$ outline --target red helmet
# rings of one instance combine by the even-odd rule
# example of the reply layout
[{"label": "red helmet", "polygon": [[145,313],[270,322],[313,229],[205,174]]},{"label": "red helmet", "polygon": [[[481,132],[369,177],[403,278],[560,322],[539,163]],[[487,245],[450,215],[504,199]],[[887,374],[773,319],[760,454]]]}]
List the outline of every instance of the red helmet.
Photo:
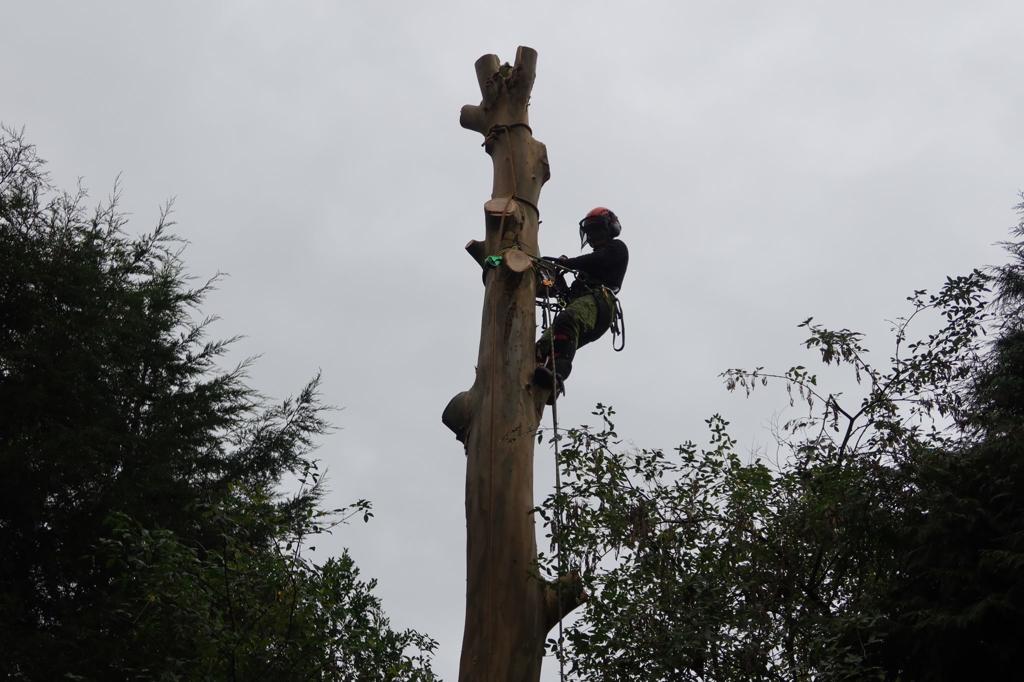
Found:
[{"label": "red helmet", "polygon": [[593,230],[600,228],[606,229],[609,239],[618,237],[621,233],[621,225],[617,217],[610,209],[603,207],[596,207],[587,213],[585,217],[579,222],[579,230],[581,242],[581,248],[585,245],[589,243],[589,233]]}]

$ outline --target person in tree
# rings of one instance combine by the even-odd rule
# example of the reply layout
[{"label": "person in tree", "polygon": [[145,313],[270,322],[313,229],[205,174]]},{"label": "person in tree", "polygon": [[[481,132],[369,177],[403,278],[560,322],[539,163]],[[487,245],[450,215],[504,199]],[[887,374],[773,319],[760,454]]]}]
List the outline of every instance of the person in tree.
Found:
[{"label": "person in tree", "polygon": [[628,264],[628,248],[619,238],[622,226],[615,214],[604,206],[591,209],[579,224],[581,247],[590,244],[593,252],[573,258],[545,258],[564,268],[575,271],[575,279],[568,289],[566,306],[555,318],[536,344],[537,367],[534,374],[534,382],[538,385],[552,390],[556,385],[561,390],[572,369],[572,362],[577,349],[600,338],[611,326],[615,312],[615,296],[620,290]]}]

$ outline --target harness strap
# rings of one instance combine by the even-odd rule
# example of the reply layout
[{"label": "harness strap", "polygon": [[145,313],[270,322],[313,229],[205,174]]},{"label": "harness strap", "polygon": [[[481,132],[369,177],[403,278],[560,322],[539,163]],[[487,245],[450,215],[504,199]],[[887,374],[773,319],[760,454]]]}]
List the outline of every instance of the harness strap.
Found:
[{"label": "harness strap", "polygon": [[551,303],[538,301],[538,305],[547,310],[564,308],[567,303],[584,295],[593,295],[598,305],[598,319],[594,330],[601,329],[600,333],[586,339],[586,344],[596,340],[609,328],[612,332],[612,349],[617,352],[624,350],[626,334],[624,312],[621,301],[617,295],[618,291],[604,285],[589,283],[583,280],[586,287],[586,293],[568,300],[565,291],[560,291],[556,283],[559,278],[554,272],[570,272],[579,277],[585,277],[581,272],[563,265],[552,259],[541,258],[530,255],[531,259],[537,263],[540,271],[547,274],[542,274],[542,286],[548,289],[547,297],[554,294],[560,305],[552,307]]}]

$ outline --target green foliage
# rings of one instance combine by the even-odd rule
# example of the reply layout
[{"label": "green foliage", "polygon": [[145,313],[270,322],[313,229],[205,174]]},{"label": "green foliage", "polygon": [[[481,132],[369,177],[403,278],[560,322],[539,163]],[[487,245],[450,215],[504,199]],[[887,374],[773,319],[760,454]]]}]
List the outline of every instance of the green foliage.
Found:
[{"label": "green foliage", "polygon": [[[436,643],[416,631],[393,632],[372,589],[346,555],[318,566],[303,555],[310,540],[357,514],[367,521],[371,513],[368,501],[328,512],[318,509],[323,490],[311,448],[327,427],[315,377],[295,398],[273,406],[245,384],[245,364],[225,373],[216,367],[229,341],[206,341],[209,319],[193,321],[210,283],[190,287],[166,209],[153,233],[129,238],[115,194],[92,213],[84,207],[85,193],[55,194],[32,147],[6,128],[0,137],[0,517],[0,670],[12,679],[228,679],[433,680],[429,660]],[[281,495],[281,482],[293,483],[298,492]]]},{"label": "green foliage", "polygon": [[[254,514],[243,504],[209,511],[210,521],[221,528],[220,546],[196,550],[169,531],[150,531],[122,516],[111,519],[111,537],[102,539],[99,556],[119,573],[134,575],[133,581],[120,583],[109,601],[120,606],[113,618],[140,647],[117,647],[117,671],[127,677],[159,677],[172,672],[182,679],[228,679],[431,680],[428,652],[435,647],[430,639],[413,631],[393,632],[373,592],[374,582],[364,582],[348,554],[316,566],[297,550],[254,552],[244,540]],[[403,653],[409,648],[419,651],[411,658]]]},{"label": "green foliage", "polygon": [[[1024,246],[1010,244],[1014,261],[990,274],[979,271],[947,280],[936,294],[917,290],[909,299],[910,313],[893,324],[893,351],[881,366],[869,362],[862,335],[848,329],[833,330],[805,319],[806,347],[818,353],[821,363],[849,368],[861,391],[854,397],[828,392],[808,368],[797,365],[783,372],[732,369],[722,374],[728,389],[749,392],[779,381],[794,405],[806,404],[806,412],[775,429],[781,460],[772,465],[740,458],[722,417],[709,419],[710,443],[702,448],[690,441],[672,451],[622,448],[612,422],[613,409],[598,405],[599,426],[573,429],[561,445],[562,495],[548,497],[540,512],[548,519],[564,518],[548,526],[564,552],[561,568],[554,557],[541,557],[548,574],[579,570],[590,596],[579,620],[566,631],[569,668],[577,679],[630,680],[945,680],[1014,678],[1024,661],[1017,639],[1024,626],[1024,432]],[[1000,330],[988,346],[986,327]],[[995,281],[997,307],[988,289]]]},{"label": "green foliage", "polygon": [[[855,618],[828,610],[859,588],[837,576],[834,564],[837,544],[862,544],[871,531],[869,518],[843,528],[839,537],[840,519],[855,515],[868,502],[849,494],[869,471],[828,469],[772,471],[764,462],[743,463],[721,417],[710,418],[711,441],[705,449],[688,442],[671,451],[618,449],[610,407],[597,408],[604,426],[572,430],[563,452],[563,500],[547,499],[547,508],[562,503],[566,520],[560,538],[572,570],[580,570],[590,597],[582,623],[568,630],[572,667],[582,680],[593,676],[613,680],[690,679],[741,680],[804,677],[823,670],[818,660],[843,660],[851,648],[842,641],[843,627]],[[841,570],[869,583],[882,557],[866,555]],[[862,680],[867,672],[860,668],[854,677]]]}]

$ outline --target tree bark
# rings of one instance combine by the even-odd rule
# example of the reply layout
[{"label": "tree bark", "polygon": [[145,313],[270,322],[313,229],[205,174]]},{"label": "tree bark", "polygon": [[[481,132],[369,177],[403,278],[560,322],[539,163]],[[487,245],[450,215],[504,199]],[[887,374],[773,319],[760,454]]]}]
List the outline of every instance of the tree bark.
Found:
[{"label": "tree bark", "polygon": [[484,269],[485,288],[476,378],[472,387],[452,398],[441,418],[466,448],[467,602],[459,681],[524,682],[539,680],[546,633],[583,598],[568,589],[560,604],[551,586],[540,578],[536,565],[537,553],[533,507],[533,462],[535,435],[543,414],[548,392],[532,385],[536,323],[534,271],[531,256],[538,256],[538,194],[549,177],[546,147],[532,136],[527,109],[534,79],[537,53],[528,47],[519,47],[514,65],[501,65],[496,55],[485,55],[476,61],[476,73],[482,96],[481,104],[462,107],[460,125],[484,135],[484,148],[493,160],[492,198],[485,205],[485,240],[467,243],[466,250]]}]

